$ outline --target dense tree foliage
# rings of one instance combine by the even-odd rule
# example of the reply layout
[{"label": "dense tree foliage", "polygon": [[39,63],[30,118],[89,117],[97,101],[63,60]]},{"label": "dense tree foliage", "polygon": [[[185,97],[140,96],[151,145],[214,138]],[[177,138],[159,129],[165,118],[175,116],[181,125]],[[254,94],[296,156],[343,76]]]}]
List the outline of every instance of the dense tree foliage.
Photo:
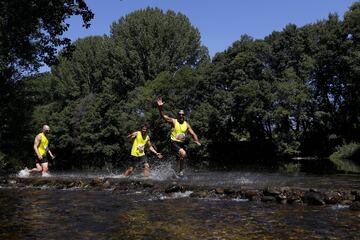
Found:
[{"label": "dense tree foliage", "polygon": [[[152,140],[163,154],[168,157],[169,126],[160,119],[155,103],[156,96],[162,96],[165,101],[165,112],[174,118],[179,108],[186,111],[188,120],[201,140],[202,146],[198,147],[189,143],[189,153],[193,163],[228,164],[241,164],[261,159],[264,164],[283,158],[298,156],[311,156],[328,157],[342,142],[359,142],[360,130],[360,103],[359,90],[360,63],[359,30],[360,2],[355,2],[342,20],[335,14],[330,14],[327,19],[300,27],[290,24],[262,39],[256,40],[245,34],[224,52],[217,53],[210,63],[206,47],[201,45],[200,34],[183,14],[149,8],[133,12],[112,24],[110,36],[96,36],[80,39],[73,44],[75,49],[71,58],[65,57],[65,52],[58,56],[59,65],[53,67],[50,73],[22,79],[15,88],[7,90],[21,93],[11,101],[16,105],[23,104],[25,111],[8,111],[22,120],[21,125],[16,131],[23,139],[13,138],[5,148],[10,148],[18,142],[25,146],[30,145],[37,128],[46,122],[52,127],[51,142],[58,155],[56,166],[60,168],[78,167],[98,167],[123,164],[129,157],[130,142],[125,138],[128,133],[139,128],[141,123],[149,122]],[[30,155],[31,150],[24,147],[23,152]]]},{"label": "dense tree foliage", "polygon": [[[57,54],[60,49],[66,49],[67,53],[71,52],[72,47],[70,39],[61,36],[70,27],[64,21],[74,15],[79,15],[83,18],[84,27],[90,27],[89,23],[94,15],[83,0],[61,0],[57,1],[31,0],[2,0],[0,3],[0,151],[17,158],[21,155],[21,147],[24,140],[24,135],[30,125],[29,116],[31,116],[33,104],[41,104],[31,99],[38,97],[32,95],[41,89],[35,90],[31,87],[36,85],[44,90],[49,90],[46,82],[43,78],[39,78],[37,83],[27,84],[36,80],[25,79],[19,81],[21,77],[30,75],[45,63],[49,65],[53,64],[57,62]],[[45,91],[44,95],[49,95]]]}]

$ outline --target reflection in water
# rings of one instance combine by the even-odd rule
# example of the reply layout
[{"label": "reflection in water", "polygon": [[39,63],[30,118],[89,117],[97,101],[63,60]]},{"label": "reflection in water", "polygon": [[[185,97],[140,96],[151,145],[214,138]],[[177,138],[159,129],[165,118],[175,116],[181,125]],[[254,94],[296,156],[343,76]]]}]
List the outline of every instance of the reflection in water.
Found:
[{"label": "reflection in water", "polygon": [[165,239],[299,239],[356,239],[360,225],[360,212],[350,212],[347,208],[326,206],[319,207],[270,204],[224,200],[212,200],[196,199],[180,196],[174,199],[150,199],[142,193],[130,194],[123,194],[100,191],[81,191],[0,189],[0,239]]}]

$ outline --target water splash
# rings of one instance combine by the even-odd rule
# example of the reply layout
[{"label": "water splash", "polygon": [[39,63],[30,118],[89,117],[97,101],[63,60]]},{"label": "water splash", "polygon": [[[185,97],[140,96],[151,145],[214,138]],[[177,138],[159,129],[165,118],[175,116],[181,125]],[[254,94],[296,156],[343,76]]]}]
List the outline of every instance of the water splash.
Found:
[{"label": "water splash", "polygon": [[26,178],[30,176],[30,170],[27,168],[24,169],[19,171],[20,172],[16,175],[21,178]]},{"label": "water splash", "polygon": [[151,166],[151,169],[149,177],[148,178],[150,179],[163,181],[161,180],[167,180],[176,178],[176,174],[174,170],[173,165],[171,161],[158,161],[157,163]]},{"label": "water splash", "polygon": [[51,177],[52,175],[48,172],[44,172],[43,174],[42,172],[42,177]]},{"label": "water splash", "polygon": [[338,210],[350,208],[348,207],[350,206],[341,204],[337,204],[330,207],[332,208],[330,209],[334,210]]}]

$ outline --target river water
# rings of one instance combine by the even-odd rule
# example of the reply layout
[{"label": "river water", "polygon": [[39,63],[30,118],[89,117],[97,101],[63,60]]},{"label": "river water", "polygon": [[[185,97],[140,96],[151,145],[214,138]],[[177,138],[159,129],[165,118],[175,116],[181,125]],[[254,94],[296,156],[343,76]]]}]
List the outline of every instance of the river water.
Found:
[{"label": "river water", "polygon": [[[310,206],[306,205],[283,205],[276,203],[266,203],[241,199],[206,199],[191,198],[189,191],[160,196],[153,196],[143,190],[121,192],[75,189],[55,189],[51,188],[11,187],[0,187],[0,239],[360,239],[360,212],[350,211],[348,207],[343,205]],[[203,172],[187,171],[185,178],[178,181],[195,185],[230,186],[244,186],[257,188],[264,186],[295,186],[324,189],[360,189],[360,175],[309,175],[302,173],[295,175],[281,175],[276,173],[244,172]],[[52,178],[91,178],[99,175],[109,178],[122,178],[118,175],[106,173],[52,173]],[[161,174],[155,170],[150,177],[151,181],[172,182],[170,173]],[[138,173],[132,179],[143,179]]]}]

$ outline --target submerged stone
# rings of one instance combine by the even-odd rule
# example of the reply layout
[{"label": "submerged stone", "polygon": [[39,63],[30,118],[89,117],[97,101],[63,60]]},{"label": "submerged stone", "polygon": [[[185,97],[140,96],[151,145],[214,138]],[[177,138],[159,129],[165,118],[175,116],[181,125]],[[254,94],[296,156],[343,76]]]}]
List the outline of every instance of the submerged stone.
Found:
[{"label": "submerged stone", "polygon": [[273,196],[263,196],[261,199],[261,201],[266,202],[275,202],[276,200],[277,199]]},{"label": "submerged stone", "polygon": [[309,191],[305,192],[305,194],[303,200],[306,203],[310,205],[325,205],[324,196],[325,195],[319,192],[316,192],[312,190]]}]

